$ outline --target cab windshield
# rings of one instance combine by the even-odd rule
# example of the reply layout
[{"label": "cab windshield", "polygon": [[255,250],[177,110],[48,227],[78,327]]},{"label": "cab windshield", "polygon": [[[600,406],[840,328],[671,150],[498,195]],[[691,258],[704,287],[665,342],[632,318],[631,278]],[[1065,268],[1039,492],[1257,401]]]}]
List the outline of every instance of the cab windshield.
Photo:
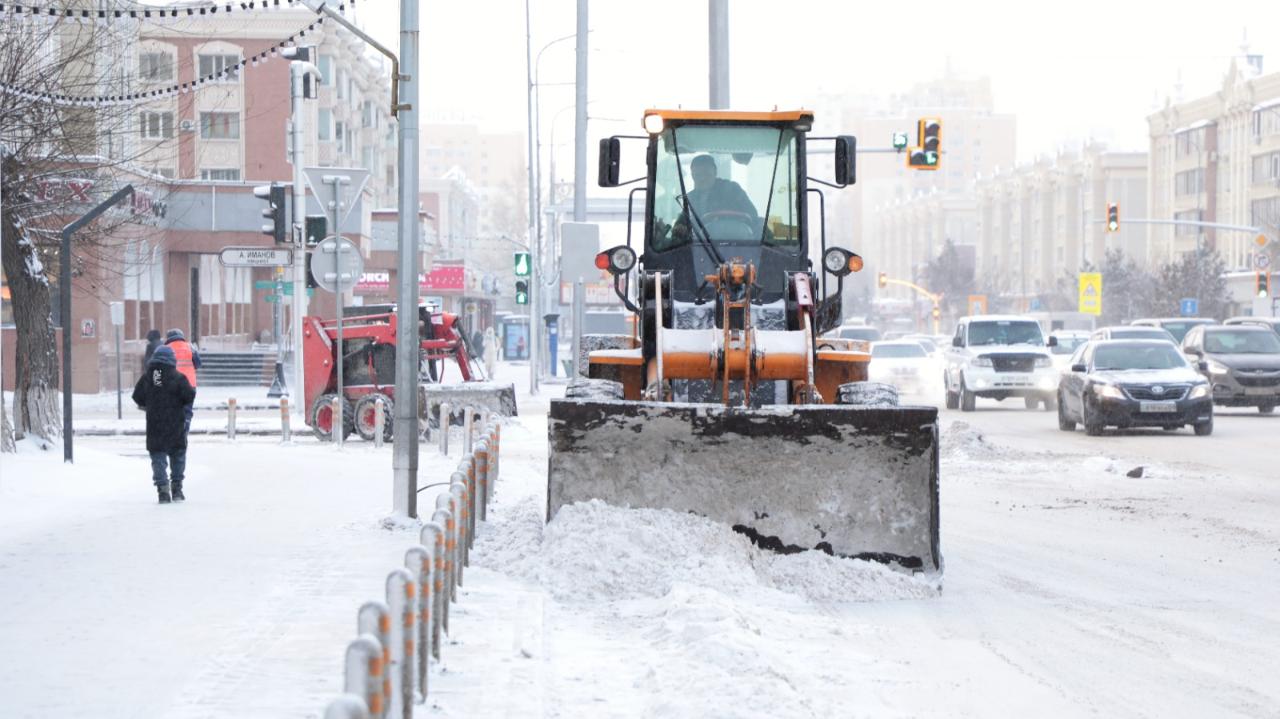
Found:
[{"label": "cab windshield", "polygon": [[672,126],[664,130],[658,141],[653,201],[652,242],[654,250],[663,251],[690,243],[705,243],[712,246],[723,245],[764,244],[798,250],[800,243],[797,140],[795,131],[785,127],[719,124]]}]

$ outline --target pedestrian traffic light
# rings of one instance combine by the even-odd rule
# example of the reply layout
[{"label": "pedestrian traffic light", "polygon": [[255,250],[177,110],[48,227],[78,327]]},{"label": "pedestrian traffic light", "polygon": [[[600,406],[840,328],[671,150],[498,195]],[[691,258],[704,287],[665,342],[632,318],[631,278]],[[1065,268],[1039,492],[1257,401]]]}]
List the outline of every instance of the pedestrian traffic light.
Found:
[{"label": "pedestrian traffic light", "polygon": [[887,274],[884,272],[880,272],[878,275],[878,288],[885,288],[887,284]]},{"label": "pedestrian traffic light", "polygon": [[908,144],[908,134],[904,132],[903,133],[895,132],[892,135],[892,147],[899,152],[905,150]]},{"label": "pedestrian traffic light", "polygon": [[528,281],[524,280],[517,280],[515,283],[515,300],[517,305],[525,305],[529,304],[529,300]]},{"label": "pedestrian traffic light", "polygon": [[1256,272],[1256,297],[1261,298],[1266,298],[1270,297],[1270,276],[1269,272],[1263,271]]},{"label": "pedestrian traffic light", "polygon": [[1117,232],[1119,228],[1119,212],[1117,203],[1109,203],[1107,207],[1107,232]]},{"label": "pedestrian traffic light", "polygon": [[262,224],[262,233],[272,237],[276,243],[283,243],[287,242],[288,217],[286,199],[287,195],[285,185],[273,183],[269,185],[256,186],[253,191],[255,196],[268,202],[268,207],[262,210],[262,215],[270,222]]},{"label": "pedestrian traffic light", "polygon": [[514,272],[517,277],[526,277],[530,275],[531,271],[531,256],[529,252],[514,252]]},{"label": "pedestrian traffic light", "polygon": [[917,132],[917,146],[911,149],[907,156],[907,163],[908,167],[919,170],[937,170],[940,163],[941,145],[941,128],[942,124],[940,118],[922,118],[918,121]]}]

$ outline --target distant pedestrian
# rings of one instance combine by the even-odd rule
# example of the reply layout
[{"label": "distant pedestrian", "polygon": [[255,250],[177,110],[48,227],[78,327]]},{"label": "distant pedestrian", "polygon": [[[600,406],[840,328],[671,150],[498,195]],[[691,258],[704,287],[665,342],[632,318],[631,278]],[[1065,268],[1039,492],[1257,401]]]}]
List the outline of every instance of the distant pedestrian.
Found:
[{"label": "distant pedestrian", "polygon": [[[187,341],[182,330],[176,328],[169,330],[166,336],[165,344],[173,350],[177,361],[176,369],[188,380],[189,384],[194,391],[197,386],[197,370],[202,364],[198,351]],[[186,410],[184,432],[189,432],[191,422],[193,415],[193,404],[188,404]]]},{"label": "distant pedestrian", "polygon": [[187,447],[186,418],[195,397],[195,391],[184,375],[178,371],[175,353],[169,346],[160,346],[154,351],[147,371],[138,382],[132,395],[133,401],[146,412],[146,445],[151,460],[153,481],[161,504],[185,500],[183,489]]},{"label": "distant pedestrian", "polygon": [[145,373],[155,349],[162,345],[162,335],[160,331],[156,329],[150,329],[146,336],[147,342],[142,363],[142,371]]}]

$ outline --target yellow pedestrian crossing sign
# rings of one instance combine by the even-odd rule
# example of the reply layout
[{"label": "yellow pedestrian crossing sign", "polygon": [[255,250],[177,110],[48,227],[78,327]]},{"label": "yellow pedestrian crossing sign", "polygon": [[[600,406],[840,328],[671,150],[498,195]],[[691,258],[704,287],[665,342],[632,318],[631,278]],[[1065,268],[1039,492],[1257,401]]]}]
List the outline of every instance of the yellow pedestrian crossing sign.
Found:
[{"label": "yellow pedestrian crossing sign", "polygon": [[1102,301],[1102,273],[1079,273],[1079,312],[1088,314],[1101,315]]}]

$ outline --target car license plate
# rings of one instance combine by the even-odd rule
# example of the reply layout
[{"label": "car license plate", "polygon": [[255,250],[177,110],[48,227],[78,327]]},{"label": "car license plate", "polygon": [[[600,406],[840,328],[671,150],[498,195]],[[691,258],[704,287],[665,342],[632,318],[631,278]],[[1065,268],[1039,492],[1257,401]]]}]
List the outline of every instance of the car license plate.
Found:
[{"label": "car license plate", "polygon": [[1246,387],[1244,390],[1245,395],[1252,396],[1263,396],[1276,394],[1276,389],[1267,387]]},{"label": "car license plate", "polygon": [[1171,413],[1176,412],[1176,402],[1168,401],[1163,402],[1149,401],[1144,401],[1140,403],[1140,411],[1144,413]]}]

